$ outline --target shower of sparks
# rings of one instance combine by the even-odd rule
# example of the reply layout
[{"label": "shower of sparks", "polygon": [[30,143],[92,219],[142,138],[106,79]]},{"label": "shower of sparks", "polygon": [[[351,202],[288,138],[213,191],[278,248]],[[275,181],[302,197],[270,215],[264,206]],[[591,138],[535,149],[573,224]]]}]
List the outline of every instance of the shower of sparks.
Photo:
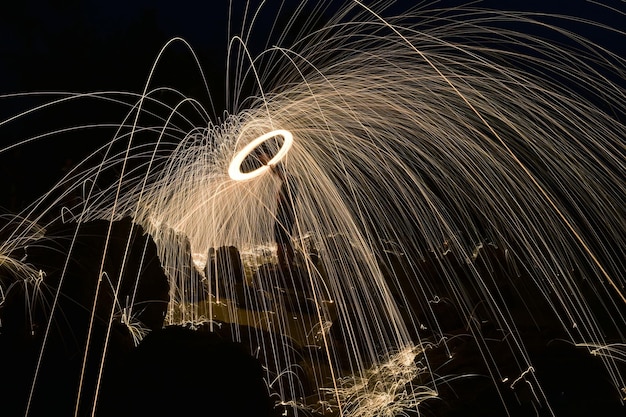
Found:
[{"label": "shower of sparks", "polygon": [[389,357],[365,372],[363,376],[351,376],[340,379],[338,387],[335,393],[343,406],[343,410],[346,415],[362,417],[372,416],[389,417],[399,416],[407,410],[416,410],[421,401],[437,397],[436,391],[425,387],[413,386],[414,381],[422,374],[427,372],[426,368],[419,366],[416,362],[416,358],[420,352],[416,347],[411,346]]},{"label": "shower of sparks", "polygon": [[[391,416],[418,409],[420,403],[437,395],[439,377],[424,378],[432,370],[415,362],[419,355],[427,363],[428,353],[415,348],[429,341],[447,340],[432,304],[445,301],[456,305],[472,336],[481,340],[471,294],[481,295],[488,318],[507,338],[518,380],[533,378],[534,401],[550,409],[532,372],[533,364],[503,295],[492,289],[496,273],[477,264],[485,245],[504,251],[512,276],[524,278],[543,295],[570,341],[601,357],[618,392],[626,387],[619,367],[626,353],[624,304],[626,228],[623,203],[626,199],[625,125],[612,115],[626,111],[625,89],[610,80],[623,76],[624,60],[573,34],[548,25],[537,16],[465,8],[433,11],[417,9],[389,17],[382,6],[369,8],[354,0],[325,25],[302,32],[291,44],[270,46],[257,55],[247,49],[247,35],[234,36],[229,51],[226,112],[217,118],[199,101],[153,85],[150,77],[141,95],[98,93],[84,95],[108,101],[128,99],[129,111],[112,140],[81,163],[22,214],[26,218],[3,243],[1,261],[10,262],[16,277],[37,273],[8,255],[46,228],[47,219],[60,215],[66,223],[130,218],[153,238],[171,287],[166,324],[207,325],[212,329],[230,326],[234,340],[247,341],[263,362],[278,404],[314,408],[325,403],[327,413],[349,416]],[[241,166],[262,142],[271,147],[287,174],[288,186],[298,190],[293,241],[297,256],[289,272],[275,266],[273,229],[280,181],[263,166],[240,180]],[[138,344],[148,331],[138,320],[132,300],[118,300],[109,320],[121,320]],[[223,271],[213,250],[233,246],[243,255],[243,286]],[[571,42],[569,48],[506,27],[506,22],[540,26]],[[284,340],[305,348],[315,399],[304,398],[297,351]],[[484,343],[481,354],[494,381],[505,380]],[[442,273],[432,277],[419,266],[433,256]],[[0,280],[0,304],[14,285]],[[83,98],[67,94],[49,105]],[[599,304],[610,321],[597,320]],[[444,284],[450,294],[434,292]],[[50,322],[57,312],[50,302]],[[242,325],[258,330],[243,334]],[[282,145],[267,139],[282,136]],[[460,278],[458,264],[468,271]],[[81,197],[68,204],[69,194]]]}]

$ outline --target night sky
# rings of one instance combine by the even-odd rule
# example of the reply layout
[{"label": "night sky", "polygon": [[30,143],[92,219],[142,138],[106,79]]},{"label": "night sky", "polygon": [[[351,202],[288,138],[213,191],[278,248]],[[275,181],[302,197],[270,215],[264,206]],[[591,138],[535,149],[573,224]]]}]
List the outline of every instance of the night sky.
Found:
[{"label": "night sky", "polygon": [[[82,92],[111,90],[141,92],[155,57],[166,42],[175,37],[182,37],[192,46],[208,79],[211,96],[219,115],[223,111],[224,81],[228,35],[228,0],[206,2],[150,0],[121,1],[72,0],[60,1],[35,0],[26,2],[14,2],[0,11],[0,94],[55,91]],[[0,154],[0,166],[6,189],[0,204],[10,210],[18,210],[35,197],[47,190],[67,162],[79,160],[107,139],[92,132],[74,137],[71,149],[58,146],[68,140],[47,139]],[[109,107],[103,108],[88,103],[77,107],[50,109],[28,118],[0,126],[0,146],[6,146],[56,128],[92,123],[116,123],[124,114]],[[195,97],[209,104],[189,51],[179,45],[169,50],[159,67],[155,84],[174,87],[191,97]],[[530,11],[564,13],[600,21],[614,27],[623,27],[626,18],[616,11],[581,0],[565,2],[531,0],[516,2],[510,7]],[[259,51],[274,40],[267,37],[280,1],[272,1],[265,5],[254,29],[251,46]],[[626,55],[626,46],[607,31],[591,29],[569,22],[568,28],[579,31],[622,56]],[[17,112],[43,102],[34,98],[2,98],[0,102],[0,121]],[[245,11],[246,0],[235,0],[233,4],[232,33],[237,31]],[[602,2],[617,10],[626,11],[626,2],[619,0]],[[392,12],[417,3],[413,0],[400,0],[393,6]],[[476,4],[488,7],[502,7],[497,0],[487,0]],[[457,0],[437,2],[430,7],[441,7],[462,2]],[[284,10],[288,10],[299,2],[286,0]],[[250,1],[250,10],[255,10],[261,1]]]}]

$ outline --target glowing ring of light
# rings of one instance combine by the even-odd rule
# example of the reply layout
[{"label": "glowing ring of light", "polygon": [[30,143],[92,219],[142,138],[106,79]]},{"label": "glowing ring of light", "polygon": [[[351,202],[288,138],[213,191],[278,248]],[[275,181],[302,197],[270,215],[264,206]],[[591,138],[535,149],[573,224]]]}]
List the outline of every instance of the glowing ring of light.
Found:
[{"label": "glowing ring of light", "polygon": [[[248,180],[263,174],[270,169],[270,166],[275,165],[285,156],[290,149],[293,143],[293,136],[288,130],[274,130],[254,139],[233,157],[230,163],[228,171],[230,178],[234,180],[241,181]],[[268,163],[252,171],[245,173],[241,172],[241,165],[245,158],[249,156],[252,151],[264,142],[276,136],[281,136],[283,139],[283,143],[280,149]]]}]

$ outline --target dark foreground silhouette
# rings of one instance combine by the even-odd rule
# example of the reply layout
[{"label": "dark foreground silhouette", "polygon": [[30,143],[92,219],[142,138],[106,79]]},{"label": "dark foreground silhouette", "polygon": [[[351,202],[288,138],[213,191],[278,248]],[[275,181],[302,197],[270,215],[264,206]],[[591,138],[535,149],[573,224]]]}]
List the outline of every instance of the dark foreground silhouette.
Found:
[{"label": "dark foreground silhouette", "polygon": [[[169,296],[168,282],[158,259],[154,242],[138,227],[126,220],[113,223],[104,261],[103,256],[109,223],[97,221],[81,225],[74,241],[75,225],[57,224],[48,229],[46,238],[12,254],[16,259],[23,259],[43,272],[41,281],[24,280],[5,268],[0,270],[3,288],[9,288],[0,307],[0,359],[2,363],[0,381],[0,416],[24,416],[28,407],[28,416],[73,416],[78,403],[79,416],[90,416],[95,402],[98,417],[203,415],[220,416],[266,416],[272,410],[260,363],[249,354],[243,346],[208,332],[179,327],[163,327]],[[120,317],[127,300],[135,296],[134,317],[150,331],[136,348],[127,327],[121,323]],[[50,329],[45,332],[59,284],[61,288]],[[119,287],[119,300],[113,301],[115,287]],[[45,349],[40,349],[45,338]]]},{"label": "dark foreground silhouette", "polygon": [[[261,363],[249,350],[250,342],[234,343],[227,326],[213,334],[205,328],[193,329],[176,326],[163,327],[169,296],[168,281],[159,263],[154,243],[141,229],[126,221],[114,222],[104,265],[101,260],[109,223],[95,222],[82,225],[72,246],[73,227],[64,224],[48,230],[49,239],[11,255],[25,260],[45,272],[42,282],[23,282],[6,270],[0,269],[3,288],[10,288],[0,306],[0,358],[2,362],[0,382],[0,416],[23,416],[32,390],[29,416],[73,416],[78,401],[79,416],[90,416],[95,402],[97,417],[152,416],[257,416],[294,415],[292,408],[274,404],[278,397],[270,394]],[[468,285],[465,292],[474,307],[471,320],[466,318],[443,281],[435,259],[426,259],[414,273],[433,284],[427,300],[439,296],[441,301],[426,307],[423,297],[412,297],[410,289],[417,276],[402,274],[402,258],[381,259],[383,270],[393,273],[396,286],[391,288],[403,313],[431,327],[437,324],[449,343],[427,348],[430,371],[444,378],[438,384],[439,398],[422,403],[420,416],[481,417],[552,415],[550,410],[537,404],[535,379],[542,385],[542,394],[556,416],[577,417],[597,416],[610,417],[623,416],[626,410],[599,357],[591,356],[586,349],[564,341],[566,336],[554,311],[526,277],[508,273],[500,251],[483,250],[473,266],[493,270],[490,290],[506,305],[533,366],[533,379],[512,383],[520,375],[506,337],[483,302],[482,295]],[[285,337],[283,342],[298,359],[300,398],[317,398],[317,384],[309,370],[324,361],[324,356]],[[136,290],[136,316],[150,331],[137,347],[119,317],[120,307],[113,308],[115,319],[108,325],[113,303],[112,290],[119,280],[119,305]],[[228,258],[229,262],[211,263],[211,272],[220,276],[240,276],[232,282],[244,289],[232,293],[247,295],[237,248],[216,251],[215,259]],[[268,299],[267,305],[278,302],[294,304],[300,312],[306,305],[305,289],[295,288],[307,280],[296,279],[301,271],[291,270],[282,281],[282,299]],[[353,318],[341,317],[333,323],[327,338],[333,343],[341,367],[343,334]],[[39,360],[49,314],[64,269],[66,273],[44,351]],[[276,363],[272,348],[259,346],[263,363]],[[485,366],[484,353],[488,352],[497,369]],[[270,266],[260,269],[258,279],[266,279],[263,273],[277,272]],[[239,329],[243,339],[259,329]],[[241,296],[242,308],[259,309],[259,305],[247,305]],[[106,274],[98,286],[101,264]],[[464,277],[463,265],[459,262],[458,277]],[[103,356],[105,360],[102,375],[98,378]],[[431,384],[430,376],[417,384]],[[71,248],[70,264],[64,265]],[[437,323],[427,321],[434,313]],[[407,410],[406,416],[419,414]],[[272,340],[267,334],[261,340]]]}]

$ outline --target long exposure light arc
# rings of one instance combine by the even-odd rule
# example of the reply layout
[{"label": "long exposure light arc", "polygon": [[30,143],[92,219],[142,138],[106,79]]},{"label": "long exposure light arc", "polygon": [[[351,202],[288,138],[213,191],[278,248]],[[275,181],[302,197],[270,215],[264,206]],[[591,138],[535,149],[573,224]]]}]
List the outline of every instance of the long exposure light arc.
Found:
[{"label": "long exposure light arc", "polygon": [[[128,115],[111,142],[111,153],[86,160],[77,171],[40,199],[27,217],[39,230],[20,225],[1,253],[28,246],[58,213],[76,213],[77,233],[82,223],[105,220],[111,223],[129,218],[152,239],[170,289],[164,324],[220,332],[247,346],[263,364],[276,407],[290,405],[307,413],[349,417],[416,413],[434,397],[446,400],[446,384],[478,374],[486,376],[505,410],[517,408],[516,397],[528,397],[533,408],[551,412],[560,403],[543,385],[541,363],[536,363],[534,338],[541,319],[547,320],[555,337],[600,358],[616,391],[625,391],[623,363],[626,330],[622,289],[626,233],[621,208],[626,195],[623,139],[626,129],[618,114],[626,108],[624,89],[610,80],[623,77],[624,59],[555,44],[505,25],[512,22],[560,32],[558,27],[544,25],[540,16],[468,9],[431,12],[411,9],[402,15],[389,15],[383,4],[352,1],[326,23],[264,51],[257,58],[245,42],[252,40],[252,24],[262,16],[260,7],[228,45],[228,81],[232,75],[233,111],[211,121],[199,105],[184,107],[186,95],[146,89],[139,95],[128,95]],[[284,219],[275,196],[287,184],[296,224],[290,241],[295,253],[291,267],[280,266],[274,226]],[[115,304],[105,314],[109,327],[114,322],[127,327],[136,345],[146,333],[138,302],[133,324]],[[243,162],[272,137],[283,141],[269,164],[245,173]],[[458,347],[471,342],[481,367],[448,378],[446,364],[463,364]],[[92,400],[81,381],[76,405]],[[96,289],[120,300],[118,285]],[[79,192],[79,202],[63,197],[88,185],[93,192]],[[280,163],[286,177],[264,174]],[[102,353],[96,388],[107,358]],[[0,282],[3,300],[13,294]],[[33,381],[31,394],[38,394],[41,386]],[[97,317],[95,303],[84,308]],[[150,69],[150,84],[159,65]]]},{"label": "long exposure light arc", "polygon": [[[259,176],[271,169],[271,167],[277,165],[288,153],[293,143],[293,135],[288,131],[279,129],[267,133],[256,138],[251,141],[235,155],[229,165],[228,172],[231,179],[238,181],[245,181]],[[249,172],[243,173],[241,170],[241,165],[246,158],[260,145],[269,140],[278,136],[282,137],[283,142],[277,153],[265,164]]]}]

